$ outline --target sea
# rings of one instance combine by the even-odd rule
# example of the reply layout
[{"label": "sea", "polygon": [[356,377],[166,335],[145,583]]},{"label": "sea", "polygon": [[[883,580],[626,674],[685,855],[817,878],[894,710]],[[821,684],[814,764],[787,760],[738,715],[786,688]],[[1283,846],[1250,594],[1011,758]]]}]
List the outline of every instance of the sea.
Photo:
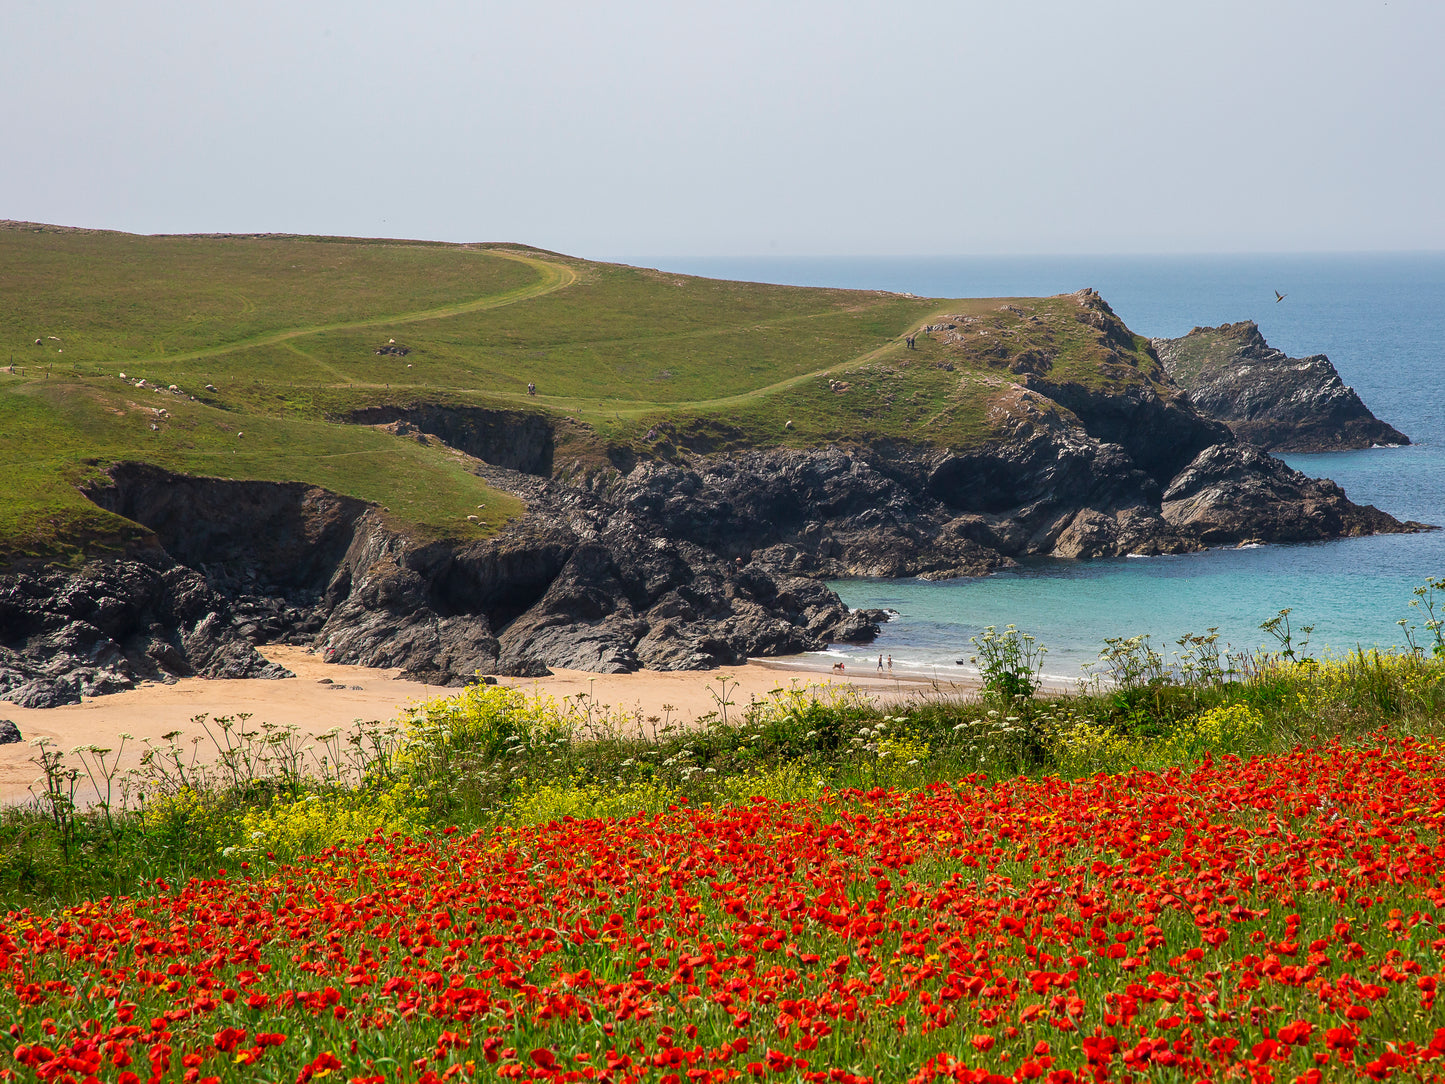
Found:
[{"label": "sea", "polygon": [[[1284,457],[1290,465],[1312,476],[1332,478],[1358,503],[1373,504],[1400,518],[1445,526],[1445,253],[1292,255],[670,260],[667,270],[738,280],[907,292],[929,297],[1042,296],[1095,287],[1134,331],[1149,336],[1179,336],[1194,328],[1253,318],[1270,344],[1297,358],[1324,352],[1374,413],[1411,437],[1410,446]],[[1065,683],[1096,673],[1105,638],[1143,636],[1168,660],[1183,635],[1217,630],[1219,643],[1238,653],[1278,646],[1260,625],[1286,608],[1296,647],[1306,626],[1310,654],[1404,646],[1403,619],[1423,639],[1426,614],[1409,604],[1429,577],[1445,577],[1445,531],[1306,544],[1216,549],[1191,555],[1090,560],[1035,559],[986,577],[933,582],[916,579],[853,579],[830,584],[849,606],[888,609],[893,615],[872,647],[837,647],[793,661],[821,670],[843,660],[850,671],[875,671],[880,652],[897,671],[947,679],[971,673],[972,640],[987,626],[1015,626],[1046,647],[1044,675]]]}]

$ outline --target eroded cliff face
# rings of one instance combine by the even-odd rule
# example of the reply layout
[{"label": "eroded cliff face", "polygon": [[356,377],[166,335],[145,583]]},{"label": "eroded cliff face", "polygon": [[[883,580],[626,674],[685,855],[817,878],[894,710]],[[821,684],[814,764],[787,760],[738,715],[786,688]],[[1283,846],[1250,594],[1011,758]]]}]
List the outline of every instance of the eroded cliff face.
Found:
[{"label": "eroded cliff face", "polygon": [[1324,354],[1295,359],[1268,345],[1253,320],[1209,328],[1198,327],[1178,339],[1151,339],[1172,380],[1187,392],[1200,412],[1227,424],[1239,439],[1276,452],[1316,452],[1410,443],[1408,437],[1373,415],[1352,388],[1346,387],[1332,363]]},{"label": "eroded cliff face", "polygon": [[[349,585],[347,596],[329,615],[319,640],[328,659],[372,665],[402,665],[435,681],[461,681],[477,671],[527,675],[543,673],[552,666],[611,672],[712,668],[757,656],[788,654],[819,647],[828,640],[872,637],[879,615],[853,615],[823,583],[785,568],[750,562],[723,547],[698,542],[688,530],[672,531],[631,502],[636,492],[614,471],[599,471],[576,485],[560,484],[477,462],[490,483],[524,496],[529,514],[496,537],[459,547],[409,546],[403,538],[374,532],[359,537],[332,583]],[[429,634],[431,643],[416,653],[407,641]]]},{"label": "eroded cliff face", "polygon": [[460,684],[478,673],[539,674],[554,666],[601,671],[700,669],[872,638],[885,614],[850,612],[822,581],[847,576],[958,576],[984,574],[1032,554],[1070,557],[1174,553],[1243,542],[1293,542],[1419,527],[1352,503],[1334,483],[1306,478],[1198,411],[1095,293],[1084,291],[1063,328],[1082,327],[1104,353],[1095,372],[1058,364],[1064,330],[1030,340],[1031,317],[1010,307],[992,322],[963,317],[930,331],[985,359],[980,380],[989,388],[988,436],[959,446],[881,439],[855,445],[706,453],[673,444],[662,457],[632,448],[610,449],[591,464],[557,464],[557,422],[532,412],[413,406],[355,414],[350,422],[393,427],[400,437],[449,443],[475,472],[526,501],[527,513],[493,537],[461,543],[421,542],[388,526],[375,507],[310,486],[189,478],[134,464],[117,466],[91,499],[149,528],[153,544],[130,555],[96,560],[78,572],[44,569],[0,574],[0,694],[29,704],[58,703],[175,675],[284,677],[253,649],[274,639],[314,645],[332,661],[399,668],[434,683]]},{"label": "eroded cliff face", "polygon": [[490,464],[545,477],[551,475],[556,445],[556,422],[540,412],[496,410],[453,405],[424,404],[409,406],[380,406],[355,411],[343,419],[352,424],[386,426],[402,435],[419,432]]}]

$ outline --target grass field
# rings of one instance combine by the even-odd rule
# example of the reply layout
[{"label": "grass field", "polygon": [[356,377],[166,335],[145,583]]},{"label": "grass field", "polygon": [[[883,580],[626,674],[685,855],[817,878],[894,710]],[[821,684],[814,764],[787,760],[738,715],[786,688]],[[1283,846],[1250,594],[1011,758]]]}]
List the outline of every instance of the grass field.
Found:
[{"label": "grass field", "polygon": [[[601,462],[609,447],[665,456],[689,434],[706,434],[713,448],[902,440],[952,446],[976,444],[994,433],[1018,357],[1044,357],[1056,378],[1110,387],[1158,380],[1138,341],[1115,350],[1098,330],[1078,321],[1071,300],[937,300],[874,292],[801,288],[718,281],[574,259],[519,246],[442,244],[307,237],[149,237],[8,223],[0,233],[0,468],[9,483],[0,506],[0,554],[68,558],[126,541],[135,526],[90,505],[74,484],[111,461],[140,460],[183,472],[247,479],[307,481],[386,505],[397,524],[433,538],[492,532],[522,507],[487,489],[454,455],[343,420],[363,406],[435,403],[538,411],[570,417],[568,453]],[[900,337],[925,323],[971,316],[968,336],[920,337],[917,350],[905,350]],[[392,340],[410,351],[403,357],[375,353]],[[464,517],[486,505],[480,527]]]}]

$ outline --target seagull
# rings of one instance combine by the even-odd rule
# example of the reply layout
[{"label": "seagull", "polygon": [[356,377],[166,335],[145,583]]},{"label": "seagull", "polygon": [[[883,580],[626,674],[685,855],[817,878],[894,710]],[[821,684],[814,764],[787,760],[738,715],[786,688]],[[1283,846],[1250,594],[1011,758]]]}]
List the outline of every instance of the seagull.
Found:
[{"label": "seagull", "polygon": [[1276,303],[1280,302],[1288,295],[1282,294],[1275,289],[1276,299]]}]

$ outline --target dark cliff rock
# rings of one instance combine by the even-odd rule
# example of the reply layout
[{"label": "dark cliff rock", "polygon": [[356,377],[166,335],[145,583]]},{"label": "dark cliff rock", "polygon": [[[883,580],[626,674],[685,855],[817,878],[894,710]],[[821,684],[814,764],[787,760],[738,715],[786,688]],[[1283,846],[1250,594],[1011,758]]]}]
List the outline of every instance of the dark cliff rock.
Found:
[{"label": "dark cliff rock", "polygon": [[1121,446],[1133,461],[1133,469],[1141,470],[1162,486],[1206,447],[1231,440],[1229,428],[1219,422],[1202,416],[1184,402],[1167,400],[1149,385],[1132,385],[1115,394],[1076,383],[1058,383],[1038,377],[1024,376],[1023,385],[1072,412],[1092,438]]},{"label": "dark cliff rock", "polygon": [[351,541],[357,519],[367,511],[367,503],[301,483],[276,483],[188,477],[143,464],[123,463],[111,468],[109,485],[93,487],[85,494],[98,505],[147,527],[174,561],[207,574],[213,584],[231,592],[257,591],[272,595],[309,586],[333,568]]},{"label": "dark cliff rock", "polygon": [[161,550],[153,550],[134,557],[93,561],[77,572],[49,568],[0,575],[0,697],[26,707],[50,707],[132,687],[141,680],[171,681],[180,676],[278,678],[291,676],[289,671],[265,661],[238,631],[228,599],[211,587],[200,573],[180,565]]},{"label": "dark cliff rock", "polygon": [[542,476],[551,475],[556,444],[555,420],[539,412],[495,410],[473,407],[423,404],[415,406],[379,406],[357,410],[340,419],[352,424],[386,426],[400,433],[420,432],[495,466]]},{"label": "dark cliff rock", "polygon": [[406,542],[385,528],[373,514],[360,520],[352,543],[329,579],[324,596],[329,608],[318,637],[325,660],[379,667],[399,667],[409,676],[436,684],[454,684],[478,671],[494,670],[498,645],[485,614],[447,597],[440,587],[453,559],[448,546],[407,547]]},{"label": "dark cliff rock", "polygon": [[1213,328],[1196,328],[1183,338],[1151,340],[1173,381],[1187,392],[1200,411],[1227,424],[1239,439],[1275,451],[1312,452],[1364,448],[1379,444],[1409,444],[1409,438],[1373,415],[1352,389],[1346,386],[1325,354],[1293,359],[1267,344],[1254,321],[1246,321]]},{"label": "dark cliff rock", "polygon": [[[726,527],[726,512],[715,503],[702,510],[689,500],[668,500],[672,487],[715,495],[690,476],[676,478],[669,469],[639,468],[625,480],[612,472],[580,487],[538,482],[504,471],[488,471],[489,481],[517,491],[528,500],[529,516],[494,539],[459,552],[453,585],[493,618],[498,631],[496,670],[525,676],[554,666],[612,673],[637,669],[703,669],[740,662],[751,656],[788,654],[819,647],[836,636],[861,634],[856,621],[829,589],[792,571],[744,559],[747,548],[741,535],[725,547],[708,526],[714,515]],[[494,561],[525,552],[545,554],[526,594],[490,568]]]},{"label": "dark cliff rock", "polygon": [[1399,531],[1401,524],[1373,506],[1360,506],[1346,500],[1342,489],[1331,481],[1310,478],[1252,445],[1217,445],[1205,450],[1176,478],[1162,496],[1162,515],[1168,524],[1208,545],[1241,541],[1241,536],[1272,542],[1293,542]]}]

